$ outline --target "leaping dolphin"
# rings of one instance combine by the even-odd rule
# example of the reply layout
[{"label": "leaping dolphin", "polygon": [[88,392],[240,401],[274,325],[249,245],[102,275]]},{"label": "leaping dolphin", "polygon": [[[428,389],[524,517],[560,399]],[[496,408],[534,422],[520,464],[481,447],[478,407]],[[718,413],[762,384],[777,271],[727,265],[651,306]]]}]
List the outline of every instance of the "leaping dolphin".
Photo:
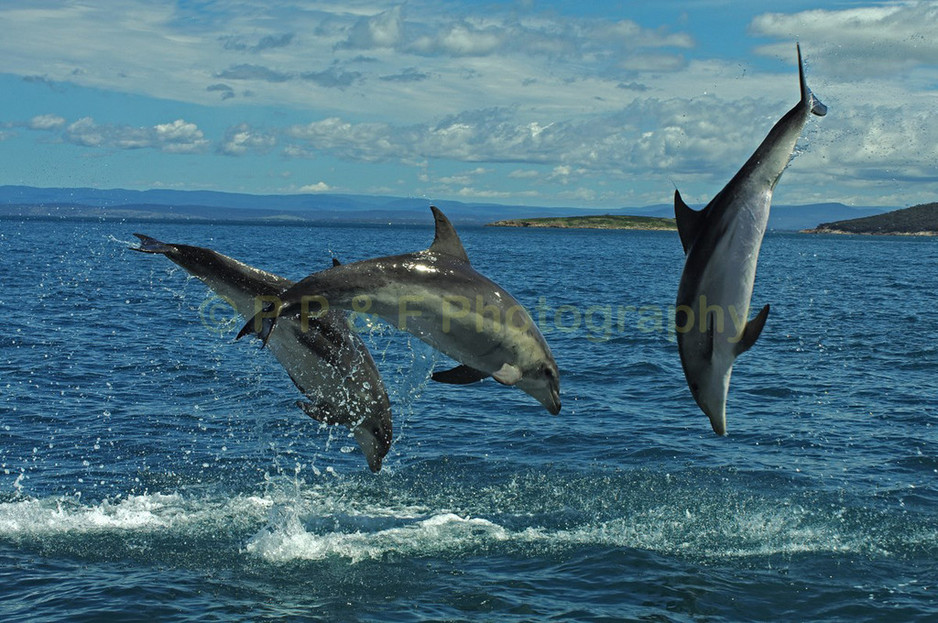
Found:
[{"label": "leaping dolphin", "polygon": [[[295,403],[309,416],[325,424],[340,424],[350,428],[372,471],[378,473],[392,441],[392,424],[389,400],[382,380],[371,355],[359,336],[349,326],[342,310],[335,310],[309,322],[308,327],[301,327],[300,323],[288,318],[270,341],[271,351],[285,369],[296,386],[310,401]],[[179,244],[167,244],[141,234],[136,234],[142,245],[131,249],[146,253],[162,254],[202,281],[244,317],[249,318],[256,313],[256,301],[273,296],[292,286],[294,282],[279,276],[255,268],[209,249]]]},{"label": "leaping dolphin", "polygon": [[828,111],[806,86],[799,45],[798,58],[801,100],[778,121],[755,152],[725,187],[700,212],[690,209],[675,190],[675,213],[680,237],[686,256],[677,296],[676,328],[679,351],[686,380],[697,403],[710,420],[713,430],[720,435],[726,434],[725,408],[732,368],[736,357],[753,346],[764,326],[770,307],[766,304],[753,319],[747,323],[759,251],[768,219],[773,190],[789,161],[802,129],[811,113],[822,117]]},{"label": "leaping dolphin", "polygon": [[297,323],[312,310],[340,308],[376,314],[400,329],[404,329],[461,364],[452,370],[436,373],[432,378],[440,382],[466,384],[491,376],[500,383],[518,387],[536,399],[553,415],[561,410],[558,368],[547,344],[528,312],[505,290],[473,269],[463,246],[451,223],[438,208],[431,206],[435,221],[435,239],[428,249],[414,253],[371,259],[338,266],[309,276],[283,292],[277,302],[247,322],[238,337],[254,332],[265,341],[277,335],[274,326],[279,315]]}]

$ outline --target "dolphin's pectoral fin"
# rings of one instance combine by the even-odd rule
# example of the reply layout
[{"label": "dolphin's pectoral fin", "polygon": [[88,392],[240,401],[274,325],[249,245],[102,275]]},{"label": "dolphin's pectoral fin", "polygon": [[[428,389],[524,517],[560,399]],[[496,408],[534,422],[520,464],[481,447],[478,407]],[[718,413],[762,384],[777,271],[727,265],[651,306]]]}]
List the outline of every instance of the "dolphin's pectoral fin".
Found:
[{"label": "dolphin's pectoral fin", "polygon": [[517,367],[507,363],[505,363],[500,369],[492,374],[493,378],[500,383],[506,385],[515,385],[522,377],[522,371]]},{"label": "dolphin's pectoral fin", "polygon": [[249,334],[254,334],[258,331],[255,327],[255,321],[257,317],[256,315],[250,319],[246,322],[240,330],[235,339],[239,340],[243,337]]},{"label": "dolphin's pectoral fin", "polygon": [[763,330],[766,321],[771,307],[767,303],[754,319],[749,321],[744,329],[736,346],[735,351],[736,356],[737,356],[748,350],[753,346]]},{"label": "dolphin's pectoral fin", "polygon": [[697,212],[685,204],[677,188],[674,196],[675,214],[676,222],[680,238],[685,254],[686,254],[697,238],[703,227],[703,222],[707,213],[706,209]]},{"label": "dolphin's pectoral fin", "polygon": [[315,404],[311,402],[296,401],[296,406],[303,410],[308,416],[317,421],[327,425],[333,425],[342,424],[336,418],[329,407],[324,403]]},{"label": "dolphin's pectoral fin", "polygon": [[489,374],[466,365],[460,365],[452,369],[443,371],[435,372],[431,375],[431,379],[436,382],[460,385],[475,383],[489,376]]},{"label": "dolphin's pectoral fin", "polygon": [[[274,309],[274,302],[269,302],[264,305],[263,310],[251,318],[247,322],[241,329],[235,339],[239,340],[246,335],[253,334],[262,340],[262,348],[266,346],[279,314],[279,310]],[[272,315],[277,310],[277,315]]]},{"label": "dolphin's pectoral fin", "polygon": [[165,254],[173,251],[175,248],[156,239],[139,233],[132,234],[140,239],[141,243],[139,247],[127,247],[130,249],[138,252],[160,254]]},{"label": "dolphin's pectoral fin", "polygon": [[468,263],[469,261],[468,256],[453,226],[446,216],[436,206],[430,206],[435,219],[435,238],[428,251],[449,255],[457,258]]}]

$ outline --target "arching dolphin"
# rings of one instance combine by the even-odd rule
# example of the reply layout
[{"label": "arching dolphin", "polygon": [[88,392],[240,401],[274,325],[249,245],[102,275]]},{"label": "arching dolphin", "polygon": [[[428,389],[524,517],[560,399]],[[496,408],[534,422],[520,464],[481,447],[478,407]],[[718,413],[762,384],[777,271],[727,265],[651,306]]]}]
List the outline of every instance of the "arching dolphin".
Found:
[{"label": "arching dolphin", "polygon": [[801,100],[778,121],[755,152],[725,187],[700,212],[690,209],[675,190],[675,215],[686,258],[677,296],[676,330],[679,349],[686,380],[698,405],[709,418],[713,429],[719,436],[726,433],[725,406],[733,364],[737,356],[749,349],[759,337],[769,312],[769,305],[765,305],[755,318],[747,323],[758,257],[768,218],[773,190],[787,165],[803,127],[811,113],[823,117],[827,109],[813,95],[806,85],[799,46],[798,57]]},{"label": "arching dolphin", "polygon": [[[366,457],[371,470],[378,473],[392,441],[392,424],[389,400],[382,380],[371,356],[362,340],[348,325],[345,312],[334,310],[310,322],[308,328],[291,319],[285,319],[284,324],[270,340],[270,349],[298,388],[311,402],[296,402],[300,408],[311,417],[326,424],[340,424],[349,428]],[[131,247],[137,251],[162,254],[202,281],[245,318],[253,317],[257,298],[273,296],[293,285],[293,281],[252,267],[209,249],[179,244],[166,244],[147,236],[135,234],[141,241],[141,247]]]},{"label": "arching dolphin", "polygon": [[278,333],[273,328],[279,314],[299,323],[302,317],[323,307],[348,309],[376,314],[392,324],[411,333],[461,364],[455,369],[433,375],[434,380],[457,384],[470,383],[491,376],[502,384],[516,386],[535,398],[553,415],[561,411],[558,368],[547,344],[528,312],[505,290],[473,269],[461,242],[452,225],[440,210],[431,206],[435,221],[435,239],[429,248],[419,252],[367,260],[338,266],[309,276],[283,292],[278,302],[248,322],[238,336],[256,332],[265,341]]}]

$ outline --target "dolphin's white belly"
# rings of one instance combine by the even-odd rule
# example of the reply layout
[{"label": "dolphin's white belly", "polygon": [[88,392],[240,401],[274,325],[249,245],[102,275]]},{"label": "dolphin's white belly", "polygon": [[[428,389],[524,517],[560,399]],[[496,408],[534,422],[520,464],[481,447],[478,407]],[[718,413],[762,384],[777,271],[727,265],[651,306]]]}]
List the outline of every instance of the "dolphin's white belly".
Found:
[{"label": "dolphin's white belly", "polygon": [[515,325],[527,323],[533,327],[533,319],[516,303],[508,306],[500,305],[501,301],[487,297],[481,301],[438,288],[424,287],[408,288],[405,293],[396,287],[378,289],[370,298],[370,313],[375,313],[391,324],[414,335],[442,353],[471,367],[491,373],[497,370],[505,363],[516,363],[524,354],[520,350],[534,351],[536,346],[527,331],[516,332],[510,339],[508,332],[512,330],[508,323]]},{"label": "dolphin's white belly", "polygon": [[[718,323],[714,328],[714,334],[734,338],[748,320],[751,299],[759,254],[768,216],[770,194],[730,212],[725,232],[715,246],[701,279],[699,291],[705,297],[708,308],[717,307],[724,318],[722,326]],[[706,313],[707,309],[700,309],[697,313]],[[699,306],[701,301],[696,301],[694,306]]]}]

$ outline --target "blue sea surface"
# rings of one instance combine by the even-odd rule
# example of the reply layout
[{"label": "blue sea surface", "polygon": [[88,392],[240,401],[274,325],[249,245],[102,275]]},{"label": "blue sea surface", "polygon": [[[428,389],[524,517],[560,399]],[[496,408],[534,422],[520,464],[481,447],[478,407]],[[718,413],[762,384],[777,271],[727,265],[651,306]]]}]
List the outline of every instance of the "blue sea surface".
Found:
[{"label": "blue sea surface", "polygon": [[295,280],[330,265],[332,255],[345,262],[426,248],[434,235],[429,211],[426,227],[324,227],[4,220],[0,224],[0,615],[3,621],[228,621],[743,621],[748,620],[935,621],[938,608],[938,239],[768,234],[760,258],[752,306],[773,306],[757,346],[736,361],[727,411],[729,436],[716,437],[685,386],[671,322],[683,255],[676,233],[459,228],[473,265],[515,295],[538,321],[560,367],[563,411],[551,417],[531,396],[488,380],[468,387],[430,383],[429,372],[453,365],[421,342],[383,323],[360,325],[388,388],[394,413],[394,442],[381,473],[373,475],[347,429],[322,427],[293,406],[299,395],[283,369],[256,340],[233,340],[241,321],[198,281],[163,257],[134,253],[132,232],[210,248]]}]

